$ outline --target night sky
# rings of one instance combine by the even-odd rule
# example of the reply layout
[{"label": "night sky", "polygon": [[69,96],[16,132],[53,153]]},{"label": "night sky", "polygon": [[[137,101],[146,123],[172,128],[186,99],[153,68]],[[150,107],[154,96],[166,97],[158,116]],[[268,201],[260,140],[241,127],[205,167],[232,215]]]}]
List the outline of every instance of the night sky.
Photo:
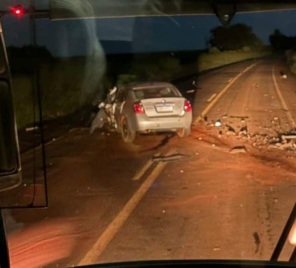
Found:
[{"label": "night sky", "polygon": [[[127,43],[119,45],[113,42],[109,42],[105,53],[145,52],[156,51],[172,51],[206,49],[206,41],[210,36],[210,30],[221,24],[214,15],[203,15],[201,16],[150,17],[115,19],[96,19],[95,24],[97,28],[97,35],[100,41],[124,41]],[[37,36],[38,44],[46,46],[54,56],[63,56],[84,55],[89,53],[90,46],[86,44],[90,41],[85,31],[85,26],[90,20],[57,21],[41,20],[37,20]],[[275,29],[279,29],[283,34],[290,36],[296,35],[296,10],[249,14],[237,14],[231,23],[243,23],[251,26],[256,35],[266,44],[268,44],[268,37]],[[3,17],[2,20],[7,45],[21,46],[30,43],[29,25],[29,21],[27,17],[17,18],[9,15]],[[28,1],[19,1],[1,0],[1,10],[10,3],[10,6],[15,3],[24,3]],[[42,1],[37,1],[40,8],[44,7],[46,0]]]}]

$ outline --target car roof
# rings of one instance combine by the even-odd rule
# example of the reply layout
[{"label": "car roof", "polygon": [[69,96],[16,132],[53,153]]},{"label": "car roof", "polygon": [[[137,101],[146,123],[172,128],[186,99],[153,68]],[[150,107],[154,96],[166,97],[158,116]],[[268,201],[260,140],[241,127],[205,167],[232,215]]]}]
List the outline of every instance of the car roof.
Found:
[{"label": "car roof", "polygon": [[171,83],[165,82],[139,82],[141,83],[137,82],[139,83],[133,83],[128,86],[133,90],[136,90],[148,88],[165,87],[174,87]]}]

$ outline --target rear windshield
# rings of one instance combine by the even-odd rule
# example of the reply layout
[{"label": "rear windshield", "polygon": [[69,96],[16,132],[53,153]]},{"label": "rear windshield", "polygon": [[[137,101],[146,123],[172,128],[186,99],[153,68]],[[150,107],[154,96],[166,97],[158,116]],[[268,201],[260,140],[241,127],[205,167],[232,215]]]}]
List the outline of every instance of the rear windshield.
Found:
[{"label": "rear windshield", "polygon": [[175,88],[171,87],[148,87],[150,88],[145,88],[134,90],[134,93],[137,99],[158,98],[167,97],[180,97],[180,95],[178,91]]}]

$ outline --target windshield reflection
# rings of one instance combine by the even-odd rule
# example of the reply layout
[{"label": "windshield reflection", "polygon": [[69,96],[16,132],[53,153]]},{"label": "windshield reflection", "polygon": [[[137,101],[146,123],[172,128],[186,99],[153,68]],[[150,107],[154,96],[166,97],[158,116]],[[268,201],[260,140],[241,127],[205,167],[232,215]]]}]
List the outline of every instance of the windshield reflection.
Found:
[{"label": "windshield reflection", "polygon": [[[162,1],[128,1],[130,8],[123,7],[121,1],[110,1],[99,11],[100,1],[56,1],[50,3],[50,8],[58,8],[50,18],[36,19],[36,44],[30,44],[28,16],[21,18],[3,18],[3,23],[12,75],[15,106],[24,179],[22,184],[16,189],[4,192],[0,199],[5,202],[16,196],[13,205],[28,208],[16,210],[9,209],[4,212],[12,267],[50,267],[61,267],[124,261],[208,259],[269,260],[295,202],[295,67],[295,10],[235,14],[229,26],[223,27],[215,14],[188,14],[181,8],[188,8],[183,1],[172,1],[172,5]],[[148,84],[166,82],[178,91],[156,95],[139,92],[127,93],[136,82]],[[288,260],[295,247],[287,242],[279,260]],[[188,112],[193,114],[189,130],[179,124]],[[47,195],[49,201],[47,209],[34,209],[47,203]],[[48,180],[46,185],[43,164],[46,164]],[[23,33],[11,32],[14,28],[26,29]],[[34,92],[34,81],[39,83],[38,92]],[[117,8],[111,19],[113,3]],[[46,162],[44,163],[42,145],[45,149]],[[135,9],[139,16],[130,16]],[[125,16],[120,17],[122,8]],[[41,118],[42,124],[35,123]]]}]

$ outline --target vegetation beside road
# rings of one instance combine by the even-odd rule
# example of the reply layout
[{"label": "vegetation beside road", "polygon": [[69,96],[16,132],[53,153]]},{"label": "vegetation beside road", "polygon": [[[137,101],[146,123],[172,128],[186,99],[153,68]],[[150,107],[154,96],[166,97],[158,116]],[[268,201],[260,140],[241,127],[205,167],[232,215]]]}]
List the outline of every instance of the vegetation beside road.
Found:
[{"label": "vegetation beside road", "polygon": [[288,66],[289,66],[291,72],[296,74],[296,50],[290,49],[288,50],[287,50],[285,54]]},{"label": "vegetation beside road", "polygon": [[268,46],[264,45],[260,39],[254,34],[251,27],[243,24],[234,24],[227,27],[219,26],[211,30],[211,36],[208,41],[209,49],[207,53],[202,53],[198,59],[197,68],[199,72],[215,68],[233,63],[250,59],[254,59],[266,56],[272,53],[272,49]]},{"label": "vegetation beside road", "polygon": [[[187,52],[186,57],[182,55],[166,53],[149,53],[127,58],[129,62],[121,60],[129,56],[123,55],[117,55],[117,59],[114,57],[108,62],[106,72],[103,81],[94,88],[89,91],[85,91],[83,86],[86,63],[85,58],[81,57],[66,59],[51,59],[42,60],[39,70],[42,101],[42,109],[43,119],[47,120],[68,115],[84,107],[93,107],[103,100],[107,90],[117,84],[124,84],[135,81],[168,81],[205,70],[255,57],[263,56],[263,53],[245,52],[229,52],[209,53],[201,53],[197,64],[196,59],[201,52]],[[22,128],[33,123],[34,118],[38,118],[37,104],[36,99],[36,92],[33,96],[31,72],[13,71],[13,85],[18,128]],[[32,97],[35,96],[35,105]],[[116,70],[111,66],[116,66]],[[35,109],[35,117],[33,112]]]},{"label": "vegetation beside road", "polygon": [[[84,59],[72,59],[70,60],[62,60],[44,61],[40,64],[39,73],[40,92],[42,108],[42,115],[44,120],[48,120],[68,115],[80,109],[94,100],[100,93],[99,86],[96,93],[83,93],[84,69]],[[39,93],[33,91],[33,86],[32,73],[17,73],[13,73],[13,87],[14,99],[16,110],[16,115],[18,128],[22,128],[35,122],[38,122],[39,114],[37,97]]]},{"label": "vegetation beside road", "polygon": [[292,73],[296,74],[296,36],[287,36],[277,29],[275,29],[273,33],[270,35],[269,39],[274,51],[280,54],[285,54],[287,64],[289,68]]},{"label": "vegetation beside road", "polygon": [[213,49],[206,53],[201,54],[198,60],[197,66],[197,70],[200,72],[216,68],[222,66],[242,61],[250,59],[255,59],[264,57],[269,55],[273,52],[268,48],[265,49],[267,50],[256,51],[252,51],[247,48],[244,50],[245,49],[238,50],[224,51],[222,52],[217,49]]}]

